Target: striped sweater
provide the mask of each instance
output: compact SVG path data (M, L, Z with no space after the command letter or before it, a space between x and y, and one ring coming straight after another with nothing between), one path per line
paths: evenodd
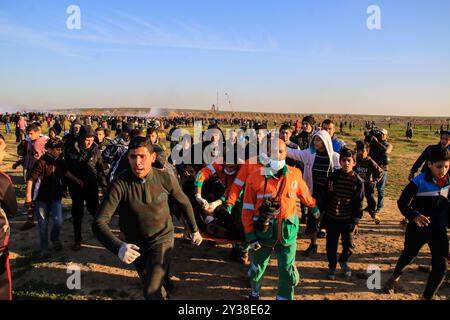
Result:
M356 224L362 216L362 212L364 195L364 181L353 171L348 174L338 170L333 173L327 180L327 187L322 196L322 201L319 202L321 211L325 212L328 217L338 220L353 220Z

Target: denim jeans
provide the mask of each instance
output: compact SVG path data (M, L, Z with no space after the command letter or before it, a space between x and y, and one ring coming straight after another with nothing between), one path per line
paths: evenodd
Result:
M51 213L53 224L50 237L51 241L54 242L59 241L59 235L63 220L62 215L62 211L61 200L54 200L50 202L46 202L36 201L35 213L38 221L38 231L39 233L41 250L46 251L48 250L48 225Z
M382 210L380 209L384 208L384 202L385 190L388 174L387 170L386 172L385 170L382 180L378 182L376 186L378 193L378 200L377 209Z
M11 132L10 125L9 123L5 123L5 130L6 134L9 134Z
M367 203L369 210L370 215L373 216L376 209L376 203L374 186L369 184L370 183L365 183L365 194L367 201Z

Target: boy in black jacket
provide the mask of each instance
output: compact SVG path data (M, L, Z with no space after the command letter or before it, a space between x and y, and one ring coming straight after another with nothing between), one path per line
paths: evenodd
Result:
M392 277L387 282L384 288L387 293L395 293L396 286L405 267L412 262L424 244L428 244L432 257L432 269L425 288L421 298L428 300L432 299L445 278L448 266L449 242L447 231L450 213L449 190L450 184L448 172L450 165L450 152L445 148L436 148L431 152L428 163L429 170L420 174L411 181L403 191L397 203L401 212L409 221L406 231L404 249L398 261Z
M378 182L383 178L384 172L382 168L369 156L370 150L370 144L361 140L356 142L356 148L357 154L356 165L354 170L364 181L364 188L368 206L365 210L368 211L372 218L376 224L380 224L381 220L376 213L376 200L374 194L374 189Z
M352 235L357 234L359 221L362 216L362 212L364 196L364 182L353 170L356 163L355 158L355 152L345 147L340 151L340 164L342 168L334 172L328 179L326 188L324 191L320 211L324 213L322 225L327 230L326 243L327 256L329 263L328 279L335 280L336 273L338 241L341 236L342 242L342 252L339 258L340 266L346 278L351 278L351 270L347 264L348 260L352 253Z

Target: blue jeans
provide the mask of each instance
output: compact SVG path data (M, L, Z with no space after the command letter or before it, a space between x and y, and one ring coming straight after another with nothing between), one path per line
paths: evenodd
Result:
M373 216L376 209L376 203L374 186L372 186L368 183L365 183L365 194L367 201L368 206L370 215Z
M62 215L62 211L61 200L54 200L50 202L44 202L38 201L36 202L35 213L37 217L38 223L38 232L39 232L41 251L48 251L48 225L50 217L50 211L52 216L53 226L51 232L50 238L52 242L59 241L59 235L63 220Z
M377 209L380 210L383 208L384 208L384 200L386 181L387 183L388 172L386 171L385 170L382 180L378 182L376 186L378 193L378 200Z
M11 131L10 127L10 123L5 123L5 128L6 134L9 134Z

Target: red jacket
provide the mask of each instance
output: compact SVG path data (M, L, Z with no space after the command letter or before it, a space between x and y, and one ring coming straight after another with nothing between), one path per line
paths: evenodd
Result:
M7 175L0 171L0 253L4 252L7 249L10 231L8 220L8 216L9 217L16 215L17 211L17 203L14 185L12 183L8 175Z

